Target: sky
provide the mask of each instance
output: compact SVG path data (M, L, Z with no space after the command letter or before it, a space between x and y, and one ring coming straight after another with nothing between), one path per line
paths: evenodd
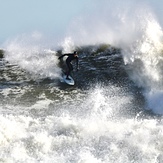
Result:
M149 4L157 14L162 16L162 11L163 1L161 0L104 0L0 0L1 7L0 12L0 19L1 23L0 28L0 43L4 42L5 40L16 36L22 33L29 33L34 31L38 31L44 33L54 35L59 33L63 33L74 19L86 12L92 12L94 8L98 8L98 4L101 8L101 12L103 7L106 7L105 4L115 3L136 2L135 4L142 2Z
M30 32L34 30L38 31L47 32L52 32L58 31L62 32L75 16L80 15L80 13L86 10L90 7L90 0L0 0L1 7L0 12L0 18L1 22L0 31L0 41L2 41L9 37L11 37L20 33Z

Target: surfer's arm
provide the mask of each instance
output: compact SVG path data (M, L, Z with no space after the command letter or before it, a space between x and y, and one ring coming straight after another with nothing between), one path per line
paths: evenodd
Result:
M68 54L64 54L62 55L57 59L60 59L67 55Z
M66 54L61 55L58 59L60 59L64 57L64 56L68 56L73 55L68 53Z

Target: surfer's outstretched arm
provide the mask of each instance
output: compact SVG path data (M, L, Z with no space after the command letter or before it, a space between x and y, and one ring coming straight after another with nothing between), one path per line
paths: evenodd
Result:
M62 55L57 59L60 59L67 55L68 54L64 54Z

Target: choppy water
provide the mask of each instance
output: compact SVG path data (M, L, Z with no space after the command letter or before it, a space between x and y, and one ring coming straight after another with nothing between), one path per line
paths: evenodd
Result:
M39 67L31 72L25 70L19 65L10 63L4 58L1 59L0 66L1 75L0 80L0 117L0 140L1 162L65 162L78 163L105 162L161 162L163 157L162 152L162 119L147 111L146 108L146 102L142 93L142 89L137 87L130 79L126 72L124 63L120 51L110 48L104 49L99 52L98 47L80 48L80 72L72 72L76 83L73 87L60 82L59 78L45 77L46 72L51 71L51 67L44 70L46 63L43 67ZM16 55L13 61L19 63L19 61L24 62L23 59L16 60ZM48 53L52 57L57 58L56 53ZM32 61L25 66L30 68ZM46 57L41 53L44 61L46 61ZM43 74L37 73L38 69ZM26 53L26 57L31 60Z
M93 4L89 3L91 11L86 11L79 16L75 15L75 19L71 22L66 34L58 35L52 39L38 31L22 34L3 43L1 47L4 51L4 55L0 54L0 162L9 163L123 163L163 163L163 122L162 118L163 110L163 50L162 13L158 5L162 1L152 2L143 1L143 2L125 0L121 3L119 0L109 1L104 0ZM72 74L75 81L75 86L69 86L60 82L60 79L63 65L58 61L58 56L64 53L72 52L78 50L80 63L80 70Z

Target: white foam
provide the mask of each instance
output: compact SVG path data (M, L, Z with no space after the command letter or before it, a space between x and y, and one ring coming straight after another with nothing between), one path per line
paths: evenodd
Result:
M118 1L115 2L111 1L104 1L96 2L92 8L92 13L87 12L76 19L72 23L68 32L67 38L63 44L65 51L73 50L74 41L76 45L87 45L92 44L107 43L116 46L120 47L122 50L124 61L126 65L130 65L125 69L129 69L129 75L132 80L137 84L137 86L141 87L146 90L144 94L147 101L147 107L152 109L156 113L161 113L162 103L160 103L160 109L158 109L158 105L151 105L149 98L149 95L152 102L156 100L156 96L150 96L150 90L156 90L156 92L163 89L162 81L163 77L162 61L163 61L162 53L163 45L162 46L163 41L162 20L161 16L155 11L156 7L158 10L158 3L144 1L143 2L131 1L126 0L122 2ZM152 97L155 97L152 101Z
M99 163L115 162L119 163L125 161L126 163L135 162L153 162L158 159L161 160L162 147L162 131L163 127L161 121L160 123L155 120L140 120L123 118L121 113L126 109L128 105L131 107L132 95L126 92L121 88L112 86L104 87L98 85L93 89L91 89L83 94L83 96L76 90L71 92L72 98L68 98L64 98L64 103L57 105L57 109L54 104L58 101L53 101L47 98L45 94L40 94L38 101L30 106L13 106L6 105L6 108L11 106L10 110L13 109L13 114L0 114L0 151L2 151L0 160L4 162L62 162L60 163L73 162L88 163L93 161ZM51 109L51 114L48 114L48 109Z
M5 58L8 61L13 64L17 64L19 66L32 74L40 76L45 77L55 78L60 76L60 72L61 72L60 68L58 66L58 58L54 52L52 54L51 51L47 51L41 40L40 35L36 37L35 35L24 35L26 34L23 35L18 37L13 40L7 42L5 46L6 47Z
M135 31L135 34L140 33L141 33L135 40L134 37L132 41L130 44L126 45L123 44L123 52L124 60L126 65L129 70L128 72L130 77L138 86L143 88L145 91L144 95L147 100L147 105L149 109L149 107L156 113L161 113L162 103L158 103L160 104L160 109L157 109L159 105L155 105L154 102L160 100L155 98L157 97L159 98L157 91L158 92L163 90L162 80L163 78L162 60L163 62L162 54L163 44L162 46L163 40L163 32L161 27L154 13L149 9L148 8L148 13L144 12L141 12L141 16L138 21L137 24L140 28ZM154 93L150 94L152 93L150 92L156 92Z
M55 115L40 119L41 118L34 119L30 117L20 116L1 116L0 121L1 126L0 137L0 148L2 152L1 161L20 162L53 162L57 161L65 163L66 161L85 163L93 161L98 163L103 162L115 162L119 163L124 161L128 163L132 161L135 162L154 162L161 157L162 149L162 125L154 120L145 120L139 121L132 119L120 119L115 121L111 119L103 120L98 117L92 116L81 119L70 115L57 117Z
M50 104L57 101L48 100L44 93L41 95L36 103L30 106L26 107L11 105L2 106L13 110L8 113L7 111L0 115L0 149L1 153L0 158L0 162L24 162L31 163L44 162L65 163L69 162L86 163L92 162L105 163L119 163L126 162L124 163L139 162L137 163L159 162L163 162L162 145L162 132L163 128L162 121L159 122L154 119L142 120L123 118L121 112L127 108L127 106L131 107L133 97L122 89L114 87L110 87L104 88L98 87L89 90L83 98L76 92L70 96L62 94L64 103L53 107L50 115L46 112ZM151 43L153 44L157 39L153 38L153 34L159 39L157 32L152 34L151 38L146 36L152 31L151 29L161 31L156 21L152 21L155 25L151 26L151 22L143 29L147 29L146 27L152 27L149 31L145 31L146 37L141 37L140 42L136 40L145 33L139 30L138 18L135 24L130 23L132 16L126 17L130 12L126 12L126 15L120 14L120 19L114 23L111 31L107 27L112 21L103 25L103 28L99 28L101 21L98 22L99 26L92 33L92 26L86 31L84 37L77 37L77 35L69 41L65 41L64 48L66 52L73 48L73 41L78 40L83 43L87 37L89 43L100 42L104 40L118 45L122 43L122 47L131 41L133 41L125 50L130 53L124 54L127 62L133 66L135 71L131 77L138 85L145 87L146 91L145 97L147 97L148 103L151 108L162 113L161 109L162 105L161 99L162 97L162 83L157 83L161 78L160 73L157 69L159 66L158 62L151 62L151 58L155 60L155 53L148 53ZM57 62L56 57L43 53L45 48L40 48L37 42L31 44L27 41L23 39L12 41L8 44L7 48L6 59L11 62L17 64L24 69L32 73L50 77L54 77L58 74L58 70L52 68L56 66L53 61ZM138 65L132 64L136 59L140 59L144 66ZM135 28L134 24L138 26L138 35L132 32ZM108 10L106 5L104 21L111 15L106 14ZM35 40L40 39L40 35L34 35ZM7 88L3 93L7 95L10 93ZM93 28L97 24L97 20L93 23ZM157 53L157 58L161 58L161 54ZM116 24L119 28L114 31ZM133 24L131 32L128 30ZM145 16L141 20L147 20ZM150 72L156 72L154 76ZM157 89L153 89L154 84ZM150 92L147 88L152 88ZM160 65L163 62L159 60ZM127 34L130 36L126 39ZM94 33L98 34L95 37ZM109 0L106 4L110 3Z

